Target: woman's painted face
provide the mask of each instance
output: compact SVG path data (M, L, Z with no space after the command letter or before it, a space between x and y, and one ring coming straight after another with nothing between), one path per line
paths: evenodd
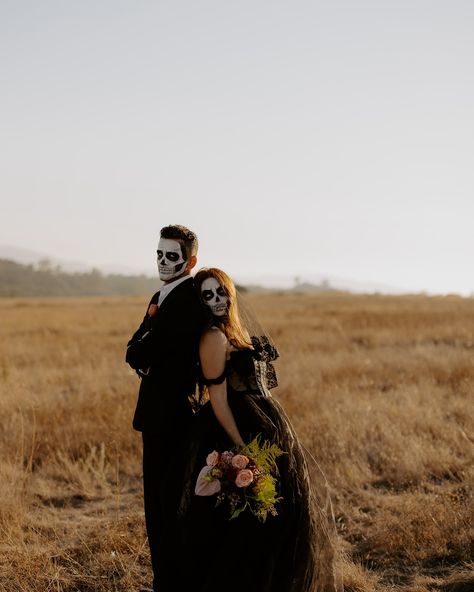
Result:
M204 280L201 286L201 296L205 304L210 307L213 314L218 317L225 316L228 308L229 300L224 288L219 283L215 278L211 277Z

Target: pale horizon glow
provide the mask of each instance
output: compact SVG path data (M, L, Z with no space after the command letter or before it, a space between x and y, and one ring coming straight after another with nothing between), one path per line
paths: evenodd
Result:
M99 3L22 0L0 6L1 96L1 194L0 245L11 245L97 266L116 265L156 274L155 255L160 227L179 222L195 230L200 240L199 266L219 266L236 278L331 276L431 293L474 293L471 261L474 251L474 71L472 67L474 4L468 1L413 0L390 3L338 1L254 2L225 3L216 1L136 2L104 0Z

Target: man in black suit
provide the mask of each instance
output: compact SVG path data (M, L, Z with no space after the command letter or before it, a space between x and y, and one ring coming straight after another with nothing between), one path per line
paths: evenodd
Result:
M145 518L154 576L153 587L154 592L166 592L174 590L173 581L177 565L174 542L177 509L179 501L185 460L184 453L188 439L193 412L188 397L194 394L197 375L198 349L200 336L205 322L205 312L194 287L193 279L190 273L197 261L198 240L195 234L184 226L172 225L161 229L157 255L159 275L164 284L152 298L143 321L128 343L126 361L142 377L133 423L134 429L142 432L143 444L143 471Z

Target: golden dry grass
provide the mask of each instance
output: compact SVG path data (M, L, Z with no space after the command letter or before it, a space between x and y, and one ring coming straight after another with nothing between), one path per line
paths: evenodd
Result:
M342 551L346 592L371 592L393 590L408 592L471 592L474 588L473 542L474 418L474 300L455 297L395 297L340 295L273 295L248 295L263 324L271 331L282 355L277 365L281 385L274 393L285 406L305 444L314 454L330 482ZM0 589L5 592L75 592L135 591L150 579L141 497L140 436L130 428L138 384L136 376L124 363L124 345L141 318L148 298L95 298L91 299L10 299L0 300Z

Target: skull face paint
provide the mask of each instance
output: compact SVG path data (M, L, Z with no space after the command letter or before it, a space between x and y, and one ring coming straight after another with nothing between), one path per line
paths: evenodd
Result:
M224 288L219 283L215 278L211 277L204 280L201 286L201 296L205 304L211 308L212 312L215 316L222 316L226 315L228 307L228 298Z
M165 282L179 277L184 271L187 260L183 257L182 246L178 241L171 239L167 239L161 238L159 242L157 253L157 262L160 279Z

